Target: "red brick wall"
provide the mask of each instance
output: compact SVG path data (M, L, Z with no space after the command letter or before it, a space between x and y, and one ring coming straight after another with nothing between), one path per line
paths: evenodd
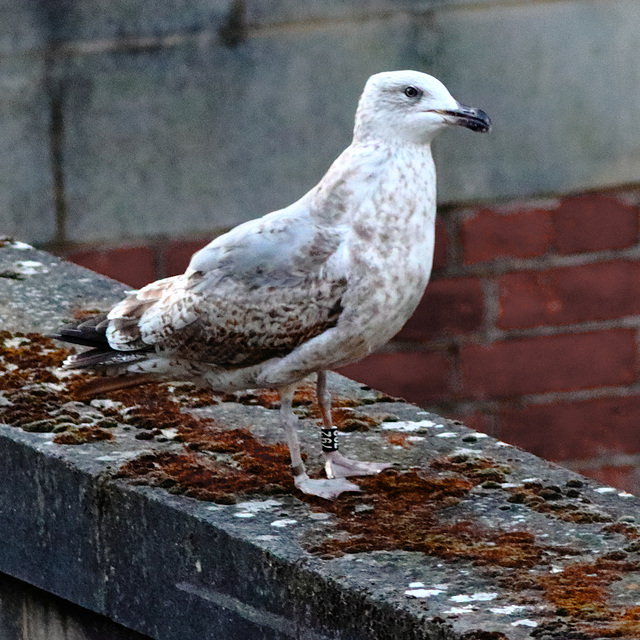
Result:
M416 313L385 351L341 370L344 374L452 417L530 451L626 489L640 494L640 396L638 346L640 322L640 252L639 235L640 191L628 190L501 206L476 208L451 208L440 213L433 278ZM190 257L206 240L199 239L68 253L69 259L138 287L155 277L182 272Z
M343 369L347 375L466 421L469 425L606 482L640 493L640 397L638 347L640 320L640 246L638 242L640 191L627 190L489 208L457 208L442 212L437 233L438 250L433 279L418 310L389 348L394 350ZM412 378L411 371L420 371L424 386Z

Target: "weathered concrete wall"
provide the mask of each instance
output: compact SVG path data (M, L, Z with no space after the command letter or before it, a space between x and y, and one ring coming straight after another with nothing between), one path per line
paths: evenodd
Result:
M495 134L481 138L454 131L437 145L441 202L493 200L633 182L640 179L640 132L634 125L640 89L638 60L640 8L634 1L581 0L521 3L422 0L295 3L221 0L163 1L156 4L3 0L0 40L0 230L28 240L53 245L202 232L225 228L290 202L310 188L349 140L356 100L367 76L379 70L412 67L440 76L459 99L485 108L495 120Z
M466 427L338 376L330 376L331 390L355 422L343 435L345 450L362 459L393 459L398 468L371 480L358 479L364 492L331 502L305 499L292 488L286 461L268 458L287 473L276 487L247 471L241 456L257 441L274 453L278 408L266 394L206 398L215 404L179 411L183 420L211 419L214 423L196 423L190 442L154 434L163 413L141 422L128 422L136 406L153 406L159 387L150 386L122 412L108 398L65 402L66 384L45 361L56 351L36 336L12 336L0 334L0 399L0 570L158 640L249 638L253 640L514 640L619 637L638 638L637 585L640 580L639 501L633 495L592 482ZM91 307L118 297L121 286L39 251L11 243L0 245L0 315L2 329L49 331L84 298ZM254 484L249 495L211 485L216 504L203 492L201 466L208 461L207 474L223 469L218 482L239 466ZM317 425L310 404L302 402L296 409L304 417L300 431L311 469L320 471ZM97 428L93 417L110 409L109 438L74 440L57 438ZM165 460L176 460L179 479L124 473L130 462L154 473ZM214 438L237 434L223 448L191 446L207 434ZM57 421L51 433L28 412L44 408ZM43 630L59 628L42 612L31 617Z
M114 623L105 617L89 611L42 590L0 573L0 639L5 640L144 640L148 638Z

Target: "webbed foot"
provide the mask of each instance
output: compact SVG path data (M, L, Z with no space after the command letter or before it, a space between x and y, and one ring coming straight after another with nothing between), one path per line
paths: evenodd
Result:
M333 499L345 492L360 492L361 490L358 486L342 478L322 479L310 479L305 473L304 476L299 476L295 478L295 484L298 489L304 493L310 495L314 495L326 499Z
M325 469L328 478L342 478L354 476L360 476L375 475L388 468L394 466L390 463L372 462L364 462L347 458L336 451L324 454L326 458Z

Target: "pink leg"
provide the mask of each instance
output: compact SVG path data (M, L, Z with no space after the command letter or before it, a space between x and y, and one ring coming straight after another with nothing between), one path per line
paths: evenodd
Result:
M317 372L317 397L323 423L322 432L322 447L325 460L325 471L328 478L341 478L355 476L374 475L393 465L389 463L363 462L347 458L338 452L337 428L333 425L331 415L331 397L326 384L326 371Z
M291 458L291 465L295 486L304 493L328 499L334 498L344 492L360 491L359 487L345 480L341 477L315 480L309 478L300 454L300 446L297 431L299 421L292 408L292 403L295 386L291 386L279 389L281 400L281 417Z

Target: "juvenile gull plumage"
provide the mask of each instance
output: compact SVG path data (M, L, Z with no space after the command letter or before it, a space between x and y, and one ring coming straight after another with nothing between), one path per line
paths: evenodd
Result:
M217 392L254 388L275 388L280 392L282 421L290 451L295 484L301 491L328 498L359 488L344 478L376 473L390 465L351 460L338 453L331 417L331 399L326 387L326 371L362 359L394 336L414 311L429 280L434 244L436 180L430 145L435 134L448 125L461 125L476 131L488 131L491 123L484 112L460 105L436 78L414 71L377 73L368 80L358 106L352 144L339 156L316 187L288 207L243 224L217 238L193 256L185 274L157 281L129 294L105 318L61 330L58 339L94 348L67 360L68 368L99 368L120 378L93 387L117 386L154 379L188 379L207 384ZM317 373L317 396L322 415L326 480L310 480L301 458L292 401L296 386L309 374Z

